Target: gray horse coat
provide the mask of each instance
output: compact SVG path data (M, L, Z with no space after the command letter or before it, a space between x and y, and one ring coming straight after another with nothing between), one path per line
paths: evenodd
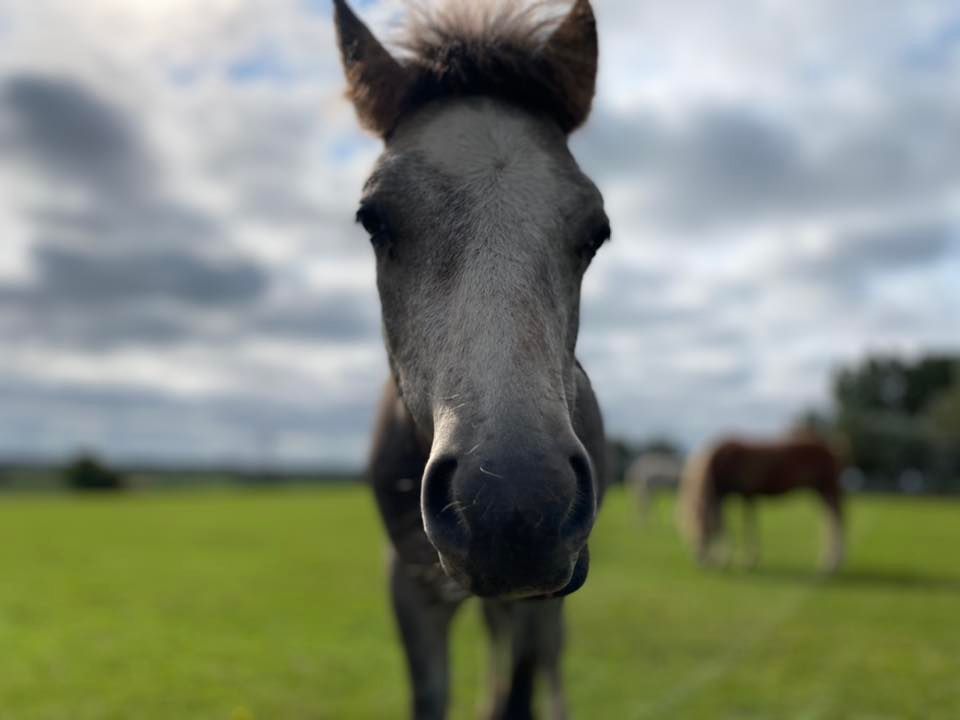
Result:
M470 595L480 596L493 643L492 717L530 717L535 676L550 681L552 717L565 717L560 665L563 641L562 598L585 583L589 565L587 542L604 488L605 447L601 417L589 380L575 357L582 276L610 232L600 192L581 171L567 148L567 135L587 119L594 91L597 53L596 27L589 1L578 0L568 14L549 23L534 10L504 7L486 13L467 3L415 20L406 44L409 57L397 61L341 0L335 0L337 30L351 98L363 125L383 137L385 149L366 184L357 218L367 231L375 252L385 340L391 368L377 423L369 476L393 547L390 590L412 677L414 717L439 718L446 714L448 687L448 626L457 607Z

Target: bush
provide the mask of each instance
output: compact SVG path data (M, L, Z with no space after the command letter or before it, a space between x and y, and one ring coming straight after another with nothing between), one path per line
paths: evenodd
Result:
M123 490L127 485L122 475L108 468L93 456L85 455L79 457L69 464L65 471L65 477L68 488L81 491L105 490Z

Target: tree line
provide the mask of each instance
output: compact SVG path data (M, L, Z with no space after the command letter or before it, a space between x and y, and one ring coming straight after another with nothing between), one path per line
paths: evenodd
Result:
M832 437L837 443L846 463L860 472L858 480L866 489L925 492L960 492L960 355L936 354L911 359L892 355L873 356L835 373L832 384L832 408L825 412L810 412L802 419L801 424Z

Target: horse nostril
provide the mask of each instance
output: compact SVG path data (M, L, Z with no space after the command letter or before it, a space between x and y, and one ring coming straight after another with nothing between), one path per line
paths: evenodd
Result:
M456 458L447 456L435 459L427 467L424 478L422 496L422 512L425 529L429 538L436 548L442 552L454 554L465 553L468 539L462 512L453 496L453 481L458 465Z
M576 453L570 457L570 462L576 481L576 493L568 515L564 522L562 530L563 535L579 544L585 541L593 524L596 512L596 498L592 468L588 457L582 453Z

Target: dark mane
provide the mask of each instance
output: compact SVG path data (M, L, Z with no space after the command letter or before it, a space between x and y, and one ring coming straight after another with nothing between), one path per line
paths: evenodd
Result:
M562 23L564 12L570 9L570 1L543 0L518 7L508 0L451 0L441 10L427 10L422 4L411 8L411 21L399 43L405 55L401 62L412 78L402 102L402 113L407 113L437 99L462 96L491 96L554 118L564 132L570 132L583 122L584 95L588 93L587 106L595 88L582 86L580 71L584 65L594 66L596 52L580 58L563 43L546 43Z

